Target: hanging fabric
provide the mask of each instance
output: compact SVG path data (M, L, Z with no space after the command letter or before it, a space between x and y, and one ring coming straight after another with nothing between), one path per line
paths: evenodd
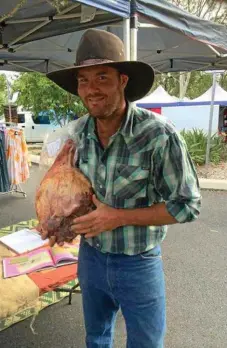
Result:
M8 171L10 183L13 185L17 185L26 181L29 177L28 153L27 145L24 137L23 130L12 128L6 130L5 137L6 155Z
M0 127L0 192L6 192L10 190L10 182L8 172L6 156L5 145L5 126L4 128L1 124Z

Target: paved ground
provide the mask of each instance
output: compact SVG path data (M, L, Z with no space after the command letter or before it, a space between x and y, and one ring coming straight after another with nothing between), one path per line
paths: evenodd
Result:
M168 330L166 340L166 348L226 348L227 336L227 302L226 298L227 278L227 243L226 222L227 192L211 192L205 191L203 195L203 210L200 218L196 223L175 226L171 228L163 245L163 252L166 276L167 298ZM30 319L16 325L0 333L0 348L84 348L84 330L80 294L73 297L73 305L68 307L66 299L59 303L42 311L35 322L35 328L38 334L34 336L29 329ZM9 196L0 197L0 227L31 218L35 216L33 200L35 187L38 181L37 167L32 167L32 177L26 185L27 199ZM115 348L125 348L125 332L123 318L119 315L117 324Z

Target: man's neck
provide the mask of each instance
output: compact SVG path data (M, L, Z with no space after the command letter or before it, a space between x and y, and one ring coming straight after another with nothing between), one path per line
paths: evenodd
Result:
M97 119L96 128L97 126L97 132L100 139L108 139L117 132L121 125L126 113L126 103L124 103L121 109L119 109L112 115L106 119Z

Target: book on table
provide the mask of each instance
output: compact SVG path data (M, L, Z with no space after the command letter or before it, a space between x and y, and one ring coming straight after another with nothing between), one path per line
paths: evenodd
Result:
M75 263L78 261L79 244L72 244L64 243L64 247L57 246L51 247L47 247L33 250L24 254L16 256L4 258L2 261L3 265L3 274L4 278L8 278L25 274L49 268L53 268Z
M26 228L12 233L10 233L0 238L0 242L15 252L19 254L30 251L48 244L49 239L43 240L42 239L40 233L35 229L30 230Z

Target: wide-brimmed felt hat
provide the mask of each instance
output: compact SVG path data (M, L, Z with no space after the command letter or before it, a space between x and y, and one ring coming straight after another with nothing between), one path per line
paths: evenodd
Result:
M125 96L127 100L134 101L144 97L150 90L153 84L154 78L154 72L151 66L145 63L137 61L126 61L124 50L124 45L120 38L113 34L103 30L93 29L88 29L82 36L77 50L76 59L74 66L63 69L47 74L47 77L65 90L75 95L78 95L77 89L78 87L76 78L78 70L87 67L99 65L106 65L117 69L120 73L125 74L129 77L129 80L125 90Z

